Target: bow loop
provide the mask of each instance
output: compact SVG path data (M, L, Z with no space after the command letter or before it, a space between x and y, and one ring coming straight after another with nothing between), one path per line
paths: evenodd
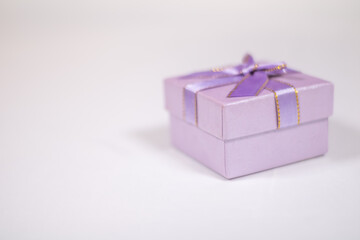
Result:
M223 69L222 72L228 75L235 76L240 75L242 72L242 66L235 66L233 67L228 67Z
M253 58L250 54L246 54L243 58L242 63L248 65L255 64L255 62Z

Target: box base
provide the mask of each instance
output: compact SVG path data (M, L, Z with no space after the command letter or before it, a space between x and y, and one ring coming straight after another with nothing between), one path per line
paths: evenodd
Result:
M228 179L234 178L296 162L306 159L325 154L328 148L328 118L288 128L276 130L264 133L227 141L219 139L171 115L171 138L173 145L191 157Z

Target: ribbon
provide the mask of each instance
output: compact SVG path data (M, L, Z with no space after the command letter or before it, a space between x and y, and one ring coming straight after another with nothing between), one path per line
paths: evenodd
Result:
M179 79L205 79L205 81L201 81L188 84L184 87L184 117L187 122L196 125L198 124L197 103L197 93L204 90L232 84L237 84L229 93L227 97L239 97L256 96L265 89L273 92L275 99L277 122L277 128L287 127L300 124L300 117L298 93L297 89L289 83L283 82L273 79L273 77L285 74L294 73L298 72L288 68L284 62L270 63L256 63L251 55L246 55L243 60L243 64L220 68L214 68L208 71L194 73L184 76L179 77Z

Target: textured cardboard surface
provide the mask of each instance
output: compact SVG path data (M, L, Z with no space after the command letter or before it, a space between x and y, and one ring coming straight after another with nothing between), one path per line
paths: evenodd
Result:
M328 148L328 122L327 118L303 124L299 126L282 129L233 140L223 141L172 115L171 120L171 135L172 143L179 149L185 153L226 178L233 178L285 165L325 154Z

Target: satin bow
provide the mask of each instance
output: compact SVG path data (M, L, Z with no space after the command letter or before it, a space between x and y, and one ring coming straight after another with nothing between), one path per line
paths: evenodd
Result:
M181 79L203 79L203 81L199 81L192 83L186 85L184 89L184 116L186 121L196 125L198 124L197 103L197 92L204 90L232 84L236 84L234 88L228 93L227 97L239 97L256 96L266 88L268 90L274 93L276 106L277 124L277 128L292 126L300 123L300 117L298 93L295 87L288 83L272 79L273 77L290 73L297 73L297 71L288 68L284 62L268 63L256 63L251 55L246 55L243 60L242 64L234 66L218 68L214 68L208 71L194 73L184 76L178 78Z

